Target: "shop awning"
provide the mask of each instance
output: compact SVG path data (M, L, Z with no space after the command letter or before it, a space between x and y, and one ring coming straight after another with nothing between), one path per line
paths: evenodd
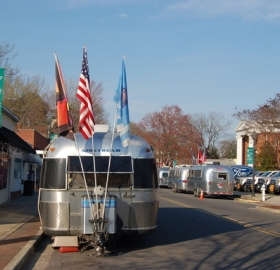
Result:
M29 153L36 154L36 151L26 142L14 132L2 126L0 129L0 141L2 141L8 143L13 146Z

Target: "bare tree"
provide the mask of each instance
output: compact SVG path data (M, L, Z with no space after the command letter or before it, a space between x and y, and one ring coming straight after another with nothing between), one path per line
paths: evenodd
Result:
M3 101L3 105L16 114L19 118L18 128L33 128L45 135L49 132L49 128L51 123L52 132L57 134L57 126L55 125L56 111L56 99L55 90L51 90L46 87L44 79L40 76L35 76L26 80L24 76L19 74L19 69L11 67L11 60L17 55L13 53L14 47L15 46L4 43L0 45L0 67L4 67L6 69L5 76L5 81ZM103 94L103 88L102 84L91 81L90 89L92 98L95 121L97 123L108 123L108 114L104 107L105 100ZM80 102L76 97L78 83L79 77L77 80L69 79L66 82L67 95L74 126L74 130L78 132Z
M11 65L11 61L15 58L17 54L15 53L13 53L13 51L15 47L14 45L11 45L7 43L4 43L0 44L0 66L1 68L5 68L5 76L11 78L12 78L18 74L19 73L19 69L17 68L13 68Z
M220 158L235 159L237 155L237 143L236 138L231 138L233 139L221 140L219 143L219 150Z
M204 145L200 145L205 147L210 154L211 150L212 149L216 149L216 144L219 139L227 132L228 128L231 124L231 122L224 117L221 113L215 112L211 112L208 114L202 113L193 115L192 118L192 122L194 126L195 126L199 133L200 138Z
M47 124L46 115L49 110L49 106L42 97L42 92L45 88L45 84L44 80L40 76L36 76L32 78L24 79L23 76L18 76L12 79L8 77L5 84L3 101L3 105L19 117L20 121L18 124L18 128L31 128L35 129L39 132L46 134L47 132Z
M108 123L108 114L105 109L104 106L105 101L103 95L103 88L102 83L98 83L91 81L90 89L93 105L94 116L96 124L104 124ZM70 112L73 122L75 132L78 132L79 120L80 112L79 114L80 106L80 100L76 96L78 84L78 80L75 80L71 78L67 78L65 82L66 86L66 93L68 101ZM56 99L55 90L49 92L44 94L44 100L48 102L50 107L49 117L48 121L54 123L51 127L53 133L57 133L57 126L55 121L51 121L56 118Z
M139 123L133 126L133 131L138 135L146 140L154 149L155 155L159 162L167 164L174 160L176 160L178 164L191 164L192 160L191 159L192 155L191 150L192 148L197 149L197 147L201 142L198 131L192 123L191 123L189 115L183 114L182 110L176 104L171 106L164 106L160 112L149 113L145 115Z

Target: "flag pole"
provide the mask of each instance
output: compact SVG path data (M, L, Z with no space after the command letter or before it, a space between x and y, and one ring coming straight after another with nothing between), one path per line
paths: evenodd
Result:
M105 211L106 201L106 197L107 193L108 185L110 170L112 156L112 152L114 137L115 128L116 124L117 112L117 104L116 107L114 120L114 124L113 127L111 143L110 150L110 154L108 163L108 167L106 183L105 189L104 204L102 215L102 219L104 219Z
M92 144L93 158L93 163L94 177L95 187L94 191L96 200L95 205L96 203L96 211L97 219L99 219L98 202L97 186L97 182L96 167L95 156L94 145L94 141L93 136L92 134L91 140ZM90 89L90 81L88 81L88 89ZM84 47L85 53L86 51L86 44Z
M92 105L92 101L90 93L90 81L88 63L87 57L86 46L83 46L83 58L80 78L77 92L76 96L81 102L80 109L79 130L81 134L82 134L86 141L91 137L93 139L91 140L93 155L93 168L95 181L95 185L96 205L97 203L96 211L96 215L99 220L98 203L97 191L96 166L95 162L94 141L93 137L94 131L94 125L95 123L93 113ZM76 148L77 146L81 167L85 184L90 207L91 209L92 221L94 218L94 211L92 208L93 203L90 197L88 190L88 186L86 181L85 174L78 146L76 142Z
M82 173L86 189L86 191L88 198L91 212L92 218L93 220L94 216L92 206L89 193L88 186L86 181L85 174L82 162L80 153L79 148L77 141L76 134L74 133L76 148L78 152L79 159L82 171Z
M94 142L93 135L91 139L92 143L93 159L94 175L95 187L94 191L96 199L96 211L97 219L99 219L98 203L97 187L97 183L96 168L95 155L94 146Z

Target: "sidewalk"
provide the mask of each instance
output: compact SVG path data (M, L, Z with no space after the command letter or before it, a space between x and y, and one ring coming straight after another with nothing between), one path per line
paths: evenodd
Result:
M255 207L260 210L273 212L278 213L280 213L280 195L269 194L265 194L265 198L261 193L255 193L253 197L252 194L253 193L245 192L234 192L235 196L235 200L238 200L246 202L253 202L258 203L258 206Z
M38 192L36 192L31 196L23 196L19 198L0 205L0 270L24 269L23 267L32 254L42 238L43 235L40 229L40 224L37 207ZM262 210L280 213L280 195L276 195L266 194L266 200L262 202L262 194L256 192L255 196L251 196L251 193L235 192L235 200L250 202L254 202L259 205L255 207Z
M24 196L2 204L0 204L0 269L4 269L8 270L13 269L22 269L21 266L24 265L26 261L32 253L35 247L36 243L38 244L42 234L40 230L40 224L37 207L38 192L34 192L34 195L30 196Z

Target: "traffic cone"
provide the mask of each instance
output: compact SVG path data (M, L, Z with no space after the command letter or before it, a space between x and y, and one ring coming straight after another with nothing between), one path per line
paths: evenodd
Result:
M201 190L200 195L200 199L204 199L203 192L203 190Z

